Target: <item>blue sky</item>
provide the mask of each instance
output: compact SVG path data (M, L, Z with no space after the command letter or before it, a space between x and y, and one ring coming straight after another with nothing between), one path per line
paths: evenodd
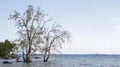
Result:
M42 7L40 8L46 12L44 13L48 13L50 17L54 17L54 21L55 21L63 26L64 29L70 31L72 35L73 39L72 38L72 43L66 44L62 50L62 53L69 53L80 54L93 53L97 53L104 54L102 53L109 54L120 54L120 4L120 0L16 0L12 1L8 0L1 0L0 3L0 32L0 41L4 41L6 39L14 40L17 36L17 32L15 27L14 26L14 22L7 19L9 15L10 14L14 11L12 10L16 10L20 12L24 12L25 8L29 5L33 5L36 9L36 7Z

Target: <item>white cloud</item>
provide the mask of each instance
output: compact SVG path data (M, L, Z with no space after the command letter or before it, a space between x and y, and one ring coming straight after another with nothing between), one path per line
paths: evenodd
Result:
M115 26L111 27L115 30L120 31L120 17L112 17L113 22L118 22L113 24L115 24Z
M119 39L120 41L120 36L115 35L117 36L105 34L101 35L103 34L98 34L100 35L88 36L79 36L74 39L73 44L69 45L71 47L69 48L67 44L66 47L62 47L64 48L62 51L63 54L72 54L70 53L75 54L97 54L95 53L100 54L120 54L120 48L119 50L120 45L119 45L120 43Z
M113 26L113 29L120 31L120 26Z
M120 22L120 17L112 17L112 20L116 22Z

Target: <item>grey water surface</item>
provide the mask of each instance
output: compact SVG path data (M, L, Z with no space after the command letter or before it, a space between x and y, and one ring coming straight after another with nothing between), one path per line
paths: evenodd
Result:
M49 62L44 63L43 61L42 63L42 57L43 56L39 55L40 58L38 59L34 59L33 57L33 61L30 63L25 63L21 62L17 63L16 64L15 59L7 60L13 63L11 64L3 64L1 63L5 60L0 60L0 67L120 67L120 55L103 55L87 54L79 54L81 55L77 54L76 55L74 54L70 54L64 55L66 54L62 55L64 54L57 54L55 55L51 55L50 60L49 58Z

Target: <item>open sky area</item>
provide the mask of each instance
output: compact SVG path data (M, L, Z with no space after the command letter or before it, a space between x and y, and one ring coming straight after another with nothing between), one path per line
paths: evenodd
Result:
M65 30L70 31L70 32L72 36L72 42L67 44L63 46L62 53L66 54L120 54L120 0L0 0L0 41L4 41L6 39L13 40L17 38L17 29L14 25L14 22L10 20L8 20L9 15L15 10L19 12L24 12L28 5L33 5L35 8L40 7L45 13L49 14L50 17L53 17L53 20L62 25Z

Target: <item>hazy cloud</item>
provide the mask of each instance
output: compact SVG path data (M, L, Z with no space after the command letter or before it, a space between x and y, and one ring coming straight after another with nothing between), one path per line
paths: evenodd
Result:
M116 17L112 17L112 20L118 22L120 22L120 18Z
M120 31L120 26L113 26L113 29Z
M120 31L120 21L120 17L112 17L113 22L119 22L119 23L114 24L117 25L112 27L112 28L118 31Z

